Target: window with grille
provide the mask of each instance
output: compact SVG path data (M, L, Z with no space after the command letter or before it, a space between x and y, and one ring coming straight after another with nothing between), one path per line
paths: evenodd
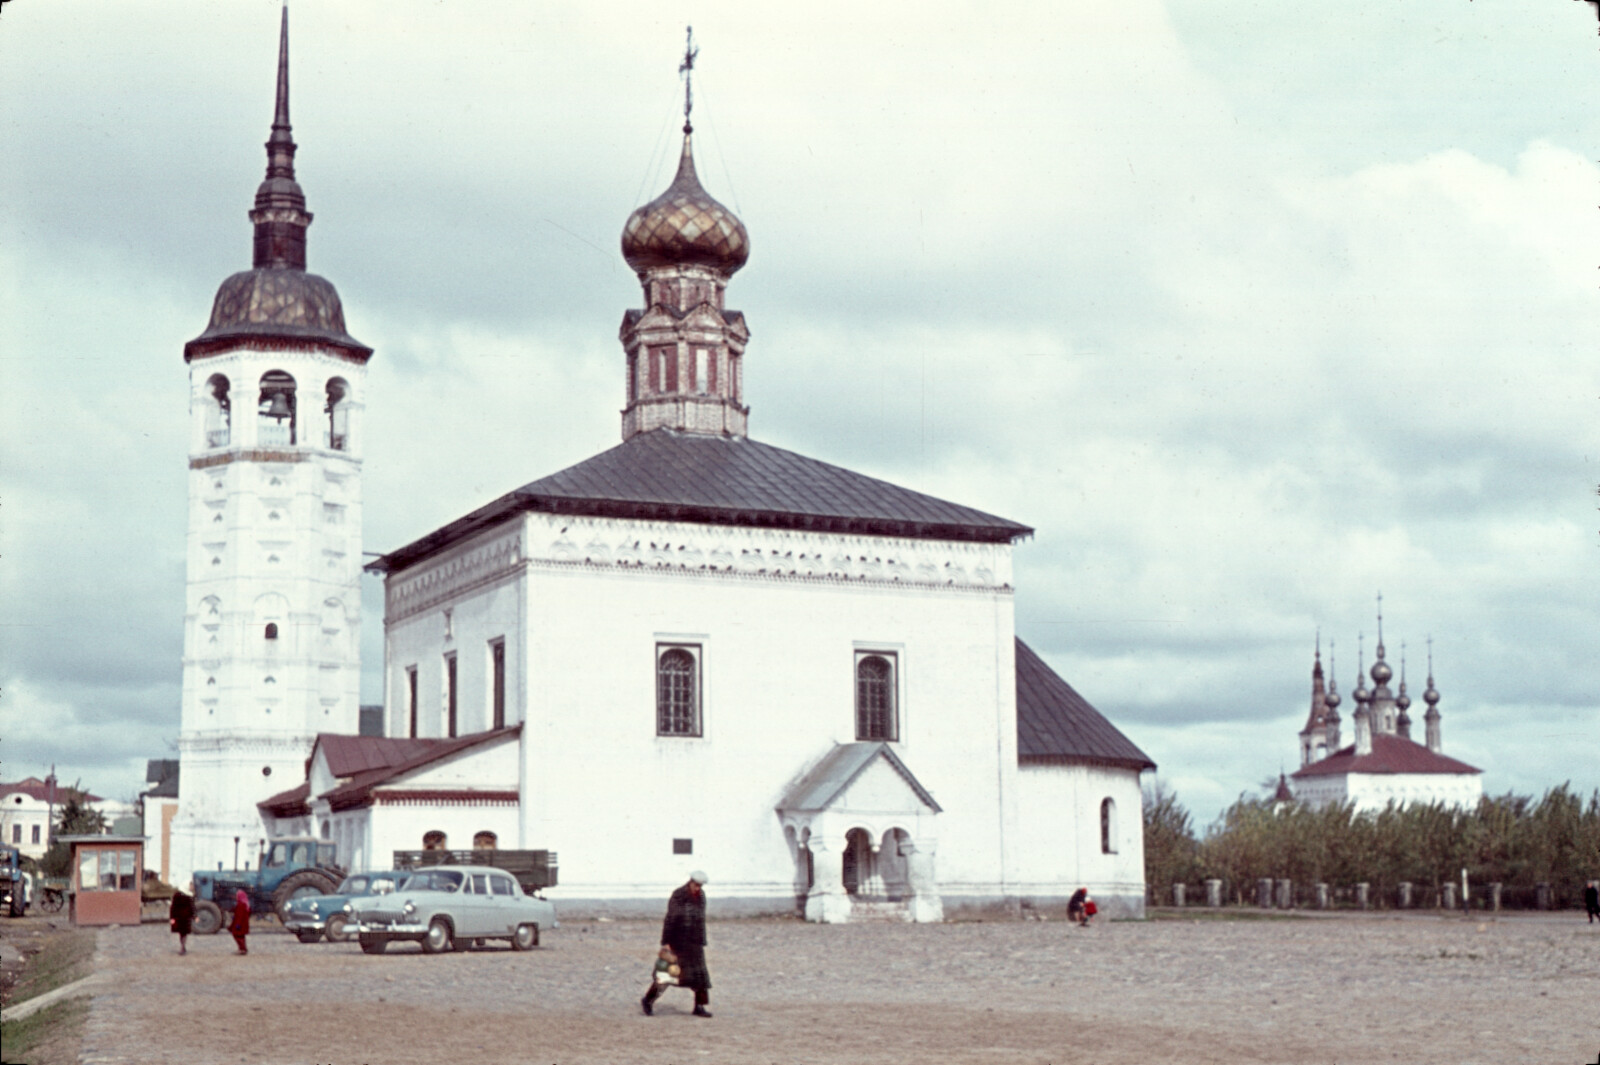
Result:
M857 655L856 668L856 690L857 740L894 741L898 739L897 729L895 668L894 655L885 653L866 653Z
M701 732L700 712L699 647L694 645L657 645L657 734L661 736L699 736Z

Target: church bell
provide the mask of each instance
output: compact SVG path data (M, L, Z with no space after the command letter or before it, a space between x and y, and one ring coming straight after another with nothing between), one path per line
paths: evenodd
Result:
M291 417L293 412L290 406L287 393L279 391L271 394L267 407L263 413L277 421L281 422L285 419Z

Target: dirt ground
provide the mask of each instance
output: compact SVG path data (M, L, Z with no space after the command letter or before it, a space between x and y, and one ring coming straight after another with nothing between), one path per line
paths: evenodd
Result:
M659 926L650 922L568 922L529 955L498 948L427 957L406 945L372 957L350 945L302 945L267 922L240 958L226 935L192 939L189 956L177 957L174 938L159 924L102 931L95 965L113 977L98 987L82 1044L85 1063L315 1063L321 1065L460 1062L614 1063L1091 1063L1095 1065L1418 1062L1575 1064L1600 1061L1600 927L1573 913L1476 920L1428 915L1118 922L1080 930L1058 921L822 926L783 919L711 922L712 1020L691 1017L689 993L670 990L647 1019L638 1007Z

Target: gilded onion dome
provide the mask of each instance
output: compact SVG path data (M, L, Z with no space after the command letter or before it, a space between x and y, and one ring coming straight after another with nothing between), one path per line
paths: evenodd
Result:
M749 235L740 219L705 191L698 179L692 152L692 134L686 129L679 166L674 180L661 195L633 212L626 221L620 247L627 264L641 277L652 268L697 264L715 270L726 279L746 264L749 254Z

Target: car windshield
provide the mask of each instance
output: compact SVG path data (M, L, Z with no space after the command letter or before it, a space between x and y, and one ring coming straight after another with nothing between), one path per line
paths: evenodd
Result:
M347 877L337 890L338 895L359 895L368 892L369 877L363 875Z
M404 891L428 891L455 892L460 888L463 878L460 872L431 870L414 874L404 885Z

